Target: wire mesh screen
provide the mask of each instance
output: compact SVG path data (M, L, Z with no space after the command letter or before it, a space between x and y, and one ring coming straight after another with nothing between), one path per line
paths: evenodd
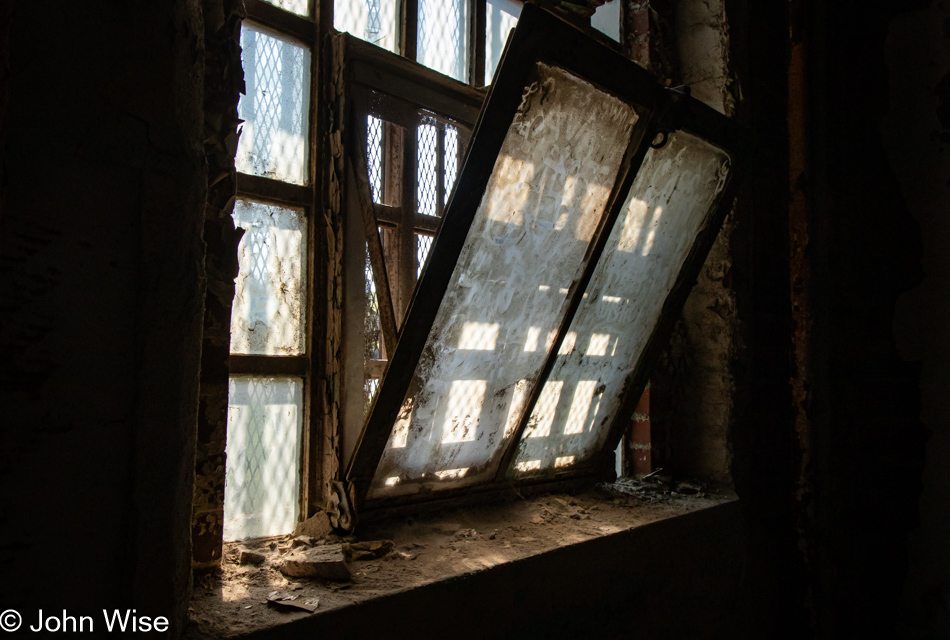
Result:
M274 33L245 21L241 32L242 59L247 93L239 98L239 115L243 122L236 158L237 171L297 184L307 183L307 154L309 129L310 51Z
M420 0L418 21L417 60L426 66L463 82L467 81L469 13L467 0Z
M334 0L334 26L338 31L346 32L390 51L396 52L396 31L397 5L395 0Z
M267 2L298 15L307 16L309 15L309 0L264 0Z
M236 227L246 230L238 248L239 273L235 281L235 295L232 307L231 326L231 353L263 355L298 355L305 352L305 306L303 302L306 284L306 219L302 210L237 199L232 216Z
M417 279L421 274L423 269L433 242L433 237L421 234L416 234L417 252Z
M417 126L417 211L425 215L437 216L439 212L437 194L439 176L438 171L438 123L434 120Z
M228 541L284 534L294 530L299 512L298 499L300 484L299 467L302 418L302 380L295 378L263 378L242 376L230 378L228 407L224 520L224 539Z
M374 203L382 203L382 175L383 139L383 121L372 116L367 116L367 160L368 176Z

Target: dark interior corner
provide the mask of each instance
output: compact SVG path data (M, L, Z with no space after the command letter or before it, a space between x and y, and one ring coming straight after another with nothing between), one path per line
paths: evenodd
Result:
M432 628L457 637L724 638L950 638L950 259L950 3L943 0L873 3L730 0L622 1L623 49L628 56L749 128L755 142L750 170L651 381L653 464L686 479L732 485L739 502L597 541L497 567L483 578L446 581L348 610L336 610L276 637L429 637ZM220 543L206 535L219 508L210 497L222 487L227 388L209 386L226 358L237 236L231 227L237 92L241 87L235 36L246 3L237 0L171 0L91 3L0 0L0 405L5 408L0 440L0 611L15 609L32 625L38 610L97 616L102 609L129 609L170 620L169 638L186 632L197 547L213 565L220 560ZM317 324L333 324L325 301L311 307ZM317 140L312 157L330 166L329 142ZM335 228L315 231L319 243L334 243ZM317 263L312 272L327 280L335 265ZM331 116L323 104L314 110L325 127ZM412 621L404 630L391 629L397 617ZM333 357L321 344L314 357Z

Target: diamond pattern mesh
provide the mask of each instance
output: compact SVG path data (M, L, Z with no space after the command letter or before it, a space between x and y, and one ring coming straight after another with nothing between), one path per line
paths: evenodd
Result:
M377 293L367 248L365 266L366 314L364 320L364 333L366 341L364 356L367 360L382 358L382 346Z
M373 201L376 203L382 203L382 150L383 124L381 120L371 116L367 116L367 157L369 180L372 192Z
M230 381L227 432L224 540L235 540L283 534L293 530L298 516L299 465L302 407L302 380L293 378L232 377Z
M241 97L239 103L239 116L245 121L242 127L236 158L237 169L242 172L299 184L306 183L306 154L308 133L310 51L246 23L242 28L241 43L247 95Z
M417 248L417 279L421 274L426 260L432 245L433 239L432 237L420 234L416 234Z
M308 0L265 0L265 1L280 7L286 10L302 16L309 16L308 4Z
M464 82L466 81L468 59L467 42L468 20L466 0L420 0L419 5L418 36L418 61L428 67Z
M456 127L449 125L445 125L444 138L444 160L443 165L444 203L447 203L457 174L458 158L458 131Z
M437 169L438 159L437 155L438 139L438 131L435 123L426 123L419 125L417 131L417 202L418 212L425 215L438 216L437 199L437 185L438 178Z

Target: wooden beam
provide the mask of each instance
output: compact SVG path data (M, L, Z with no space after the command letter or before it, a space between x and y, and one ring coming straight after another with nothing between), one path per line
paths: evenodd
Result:
M365 158L365 149L351 137L351 143L347 152L349 159L349 169L354 176L356 202L361 214L372 271L376 286L380 325L387 354L395 349L397 326L392 295L390 289L372 198ZM366 127L354 122L353 130L356 135L365 138Z
M309 370L309 356L280 356L258 355L247 355L231 354L229 358L229 375L280 376L288 376L307 377Z
M295 14L263 0L245 0L248 19L256 23L290 36L311 48L315 38L315 24L312 19Z
M313 187L292 184L268 178L241 173L238 173L236 179L236 190L238 197L245 197L270 203L303 207L310 207L313 202Z

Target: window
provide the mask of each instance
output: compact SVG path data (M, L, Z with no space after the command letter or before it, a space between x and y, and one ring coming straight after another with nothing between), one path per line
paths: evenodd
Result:
M526 7L504 66L485 107L438 236L376 396L348 471L359 507L368 510L508 485L603 478L613 466L612 455L642 389L665 327L669 327L726 211L741 137L724 118L684 94L662 89L647 73L540 10Z
M687 96L660 88L646 72L543 11L511 0L405 3L398 17L395 2L335 0L333 24L359 36L339 35L322 48L307 0L248 0L242 43L247 92L238 107L244 125L237 151L236 227L244 229L232 315L224 534L226 540L288 533L296 522L325 507L335 523L355 522L347 511L389 506L491 487L601 477L611 467L623 417L630 415L657 345L716 231L732 187L738 135L725 120ZM517 29L484 110L485 90L471 86L491 79L518 16L527 24ZM396 49L427 64L428 69L392 52Z

